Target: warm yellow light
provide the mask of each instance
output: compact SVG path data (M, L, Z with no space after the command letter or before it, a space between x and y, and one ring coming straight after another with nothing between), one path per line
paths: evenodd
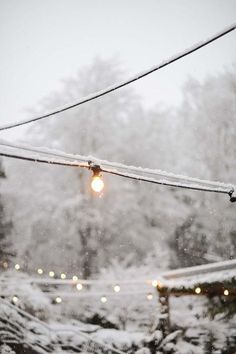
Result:
M152 286L155 287L157 287L158 283L158 281L157 280L153 280L152 282Z
M101 180L101 176L97 175L96 175L92 177L91 188L92 188L94 192L99 193L104 189L104 183L102 179Z
M199 287L198 286L195 290L196 295L197 294L200 294L201 292L201 288Z
M54 271L49 271L49 275L50 277L54 277L55 275Z
M119 293L121 289L119 285L115 285L114 287L114 291L118 293L118 291Z
M12 301L15 303L17 303L19 299L18 298L17 296L13 296Z
M6 261L4 262L3 263L3 268L6 268L4 269L8 268L8 262Z
M77 290L80 291L83 289L83 285L80 283L79 282L76 286Z
M61 273L61 279L66 279L66 274L65 273Z
M38 274L41 275L43 274L43 271L40 267L37 271Z
M78 278L75 274L72 278L73 281L78 281Z
M107 301L107 300L106 296L102 296L100 300L101 300L102 303L106 303Z
M20 270L20 265L19 264L15 264L15 268L16 270Z
M152 293L148 293L147 296L147 298L149 301L153 299L153 294Z
M224 295L227 296L229 295L229 292L226 288L224 291Z
M58 304L62 302L62 301L61 297L58 296L58 298L57 296L55 300L57 304L58 302Z

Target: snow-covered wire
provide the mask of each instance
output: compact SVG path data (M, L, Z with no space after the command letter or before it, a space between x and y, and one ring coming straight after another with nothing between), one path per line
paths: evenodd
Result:
M125 164L116 163L98 159L90 156L86 156L70 154L63 152L42 147L36 147L23 144L19 144L8 142L4 140L0 140L0 145L4 146L11 149L24 150L32 152L51 156L60 157L67 160L55 160L51 159L48 160L37 155L35 156L24 156L17 153L12 154L4 151L0 152L0 156L2 156L37 162L53 164L65 166L80 167L91 169L91 160L93 160L93 164L98 164L102 172L140 181L169 186L201 191L229 194L234 191L233 185L211 181L174 174L163 171L124 165ZM162 179L157 179L148 177L144 175L149 175L163 177ZM69 163L68 159L72 159L73 161ZM129 173L134 171L139 173L131 173ZM122 171L129 171L125 172Z
M231 186L227 189L220 187L216 188L208 187L203 187L199 185L195 184L188 184L175 182L171 182L166 179L155 179L141 176L136 174L132 174L121 172L114 170L104 168L100 166L100 171L110 174L134 180L156 184L165 186L169 186L179 188L200 191L211 192L227 194L229 195L235 189ZM47 163L53 165L67 166L74 167L82 167L86 168L91 169L90 164L84 165L74 162L55 160L34 156L24 156L22 155L3 152L0 152L0 156L28 161L32 162Z
M109 285L113 286L117 285L138 284L144 284L148 285L152 284L153 280L149 279L134 279L120 280L114 279L108 280L86 279L80 279L76 280L70 279L63 279L41 278L37 278L31 277L28 279L21 279L21 283L27 284L30 283L38 284L57 285L75 285L79 284L86 285L104 285L108 286ZM4 279L3 277L0 281L1 282L6 282L6 280L9 284L9 279ZM152 279L156 279L156 277Z
M115 297L113 298L122 297L131 296L141 295L154 294L154 291L138 291L134 290L136 291L117 292L119 293L111 292L105 292L107 291L99 292L91 292L89 291L84 293L82 292L47 292L46 295L52 297L60 296L61 297L85 297L83 298L92 297L103 297L101 296L110 297Z
M159 64L152 67L147 70L140 72L124 81L111 85L106 88L91 94L82 98L76 102L54 110L54 111L41 115L37 117L17 121L13 123L0 126L0 131L6 130L41 120L58 114L66 111L83 104L96 99L110 93L114 91L130 84L148 75L169 65L202 48L217 40L222 37L236 29L236 22L230 26L212 36L205 40L200 42L169 58L163 61Z
M84 165L74 162L75 163L68 161L62 161L50 159L47 159L42 157L30 156L26 156L4 152L0 152L0 156L18 159L33 162L44 163L54 165L64 166L77 167L84 167L88 168L88 166L84 166Z
M143 174L152 176L156 176L166 178L177 181L179 180L192 183L193 182L207 186L231 188L232 186L228 184L220 182L205 180L200 179L172 173L157 169L153 169L131 166L129 166L119 163L102 160L92 156L85 156L77 154L72 154L68 153L58 150L52 149L45 147L37 147L26 144L10 142L2 139L0 139L0 146L5 146L9 148L18 149L42 154L50 156L58 157L62 158L71 159L77 162L85 162L92 161L97 164L104 168L109 167L119 170L130 172L138 172L138 174Z
M103 292L85 291L86 292L80 291L70 291L72 292L66 291L62 292L58 291L59 292L51 291L43 291L46 296L53 298L59 297L63 298L68 297L86 298L93 297L102 297L104 296L109 298L112 297L116 298L119 297L126 297L139 295L143 295L147 296L149 294L155 294L155 292L153 291L136 291L114 292L108 292L104 290ZM5 292L0 292L0 296L7 297L11 296L13 294Z

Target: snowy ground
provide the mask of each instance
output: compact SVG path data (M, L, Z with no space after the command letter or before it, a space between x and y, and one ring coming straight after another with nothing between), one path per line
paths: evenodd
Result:
M213 353L227 353L226 348L233 347L236 342L235 316L224 321L224 315L217 315L213 321L207 314L207 299L204 297L188 296L180 298L170 297L170 316L172 331L169 336L163 338L161 331L153 330L158 321L159 312L156 299L153 302L148 312L142 305L143 300L139 300L142 316L136 311L134 306L129 310L134 312L129 316L127 328L122 330L122 323L116 328L105 328L103 323L96 324L86 323L86 314L90 316L92 311L96 314L102 314L106 320L105 327L109 327L109 320L115 319L111 312L122 313L122 303L118 302L109 305L106 311L98 306L94 300L88 298L89 303L86 308L84 301L75 302L74 314L80 314L84 311L83 322L74 315L72 319L70 310L67 314L67 308L66 303L53 304L50 298L35 285L26 284L22 281L27 279L27 275L7 272L11 277L6 284L1 276L1 295L4 291L9 294L6 298L1 300L0 313L0 344L7 343L16 353L20 353L24 345L26 353L67 353L71 352L90 353L127 353L150 354L155 346L155 353L164 353L198 354L207 352L207 346L211 346ZM148 322L149 313L150 309L155 309L156 324ZM12 353L6 347L2 346L1 353ZM18 301L13 304L13 297L17 293ZM68 309L72 310L73 298L68 305ZM142 325L142 321L146 322L146 326ZM113 321L118 325L120 323Z

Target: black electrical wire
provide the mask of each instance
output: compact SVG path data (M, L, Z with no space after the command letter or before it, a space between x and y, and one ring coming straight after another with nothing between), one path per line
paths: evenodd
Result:
M51 158L52 157L58 157L61 159L76 161L78 163L84 162L89 164L94 169L97 164L99 168L106 168L125 173L137 175L141 175L145 174L153 177L147 177L156 179L157 178L168 179L168 181L176 182L180 181L181 183L196 184L206 188L210 187L215 188L220 188L226 190L232 190L232 185L219 182L204 180L197 178L190 177L182 175L178 175L173 173L168 173L164 171L147 169L133 166L128 166L123 164L106 161L100 159L96 159L92 158L93 161L87 156L69 154L62 151L53 150L48 148L42 147L37 147L29 145L21 144L17 143L9 142L5 140L0 140L0 145L12 149L21 150L39 154L47 155Z
M100 167L100 171L110 174L130 179L135 180L161 185L198 191L212 192L224 194L229 194L230 198L234 191L233 188L228 190L219 188L213 188L203 187L192 184L192 185L181 183L174 182L170 182L167 180L160 180L148 178L141 176L133 174L124 173L114 170L112 170ZM0 152L0 156L28 161L33 162L44 163L54 165L74 167L79 167L84 168L91 169L91 161L88 161L87 164L83 164L74 162L67 161L53 160L48 160L44 158L40 157L33 157L14 154L4 152Z
M44 158L24 156L20 155L13 154L2 152L0 152L0 156L18 159L26 161L42 163L53 165L66 166L75 167L88 168L87 165L84 165L79 163L66 161L48 160Z
M0 131L10 129L37 121L53 116L71 109L91 101L110 93L116 90L126 86L142 78L175 62L187 56L217 40L222 37L236 29L236 22L234 24L228 27L214 35L206 40L199 43L189 48L184 51L173 56L159 64L145 71L139 73L130 78L125 81L112 85L102 90L82 98L77 102L73 104L65 106L64 108L57 109L51 112L34 118L30 118L10 124L0 126Z
M185 189L200 191L211 192L226 194L230 195L229 194L232 190L233 189L229 190L229 191L217 188L200 187L200 186L184 184L183 183L171 182L164 180L157 180L149 178L146 178L142 176L136 176L132 174L123 173L116 171L109 170L102 168L101 167L101 172L105 172L110 174L119 176L134 180L147 182L160 185L174 187Z

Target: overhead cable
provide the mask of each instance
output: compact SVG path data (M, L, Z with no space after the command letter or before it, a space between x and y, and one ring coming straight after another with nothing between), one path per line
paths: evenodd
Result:
M100 161L96 159L94 165L95 166L99 166L100 171L106 173L134 180L152 183L162 185L193 190L211 192L229 194L231 202L232 201L234 189L233 185L226 184L218 182L214 182L197 179L187 178L189 177L179 178L178 176L178 181L171 181L165 173L161 179L153 178L143 175L149 171L155 174L155 170L151 170L128 166L126 165ZM33 148L38 153L35 155L23 155L18 152L10 153L6 150L0 151L0 156L19 159L34 162L46 163L56 165L75 167L81 167L91 169L91 158L79 155L68 155L73 157L73 161L53 159L51 158L46 158L39 155L39 150L43 154L50 155L50 149ZM124 172L121 169L135 170L136 173ZM111 166L114 168L107 168L103 166L106 164ZM211 186L203 185L208 183L213 183ZM78 162L76 156L80 157ZM176 176L171 173L172 178ZM63 153L63 158L67 154ZM15 148L16 150L20 150L20 148ZM30 151L32 148L26 148ZM56 156L60 156L58 152ZM52 149L52 153L55 154ZM157 175L159 172L157 169Z
M72 154L68 153L58 150L52 149L45 147L37 147L26 144L10 142L2 139L0 139L0 146L5 146L11 149L17 149L45 155L50 156L62 158L68 160L68 159L80 164L84 162L88 164L88 162L92 163L99 165L103 169L109 167L115 169L115 172L124 172L134 173L140 175L159 177L166 179L175 181L179 181L189 183L194 183L201 184L201 186L210 186L225 189L228 193L232 188L231 184L214 181L204 180L200 179L172 173L168 172L158 169L152 169L140 167L132 166L114 162L104 160L91 156L85 156L77 154ZM80 167L88 167L88 165L84 165Z
M106 88L91 94L87 96L83 97L74 103L65 105L64 107L58 108L48 113L46 113L37 117L20 120L15 122L0 126L0 131L14 128L20 126L38 121L58 114L99 98L128 85L138 80L175 62L185 57L217 40L231 32L236 29L236 22L230 26L212 36L205 40L200 42L188 48L181 52L176 54L156 65L129 78L128 79L112 85Z

